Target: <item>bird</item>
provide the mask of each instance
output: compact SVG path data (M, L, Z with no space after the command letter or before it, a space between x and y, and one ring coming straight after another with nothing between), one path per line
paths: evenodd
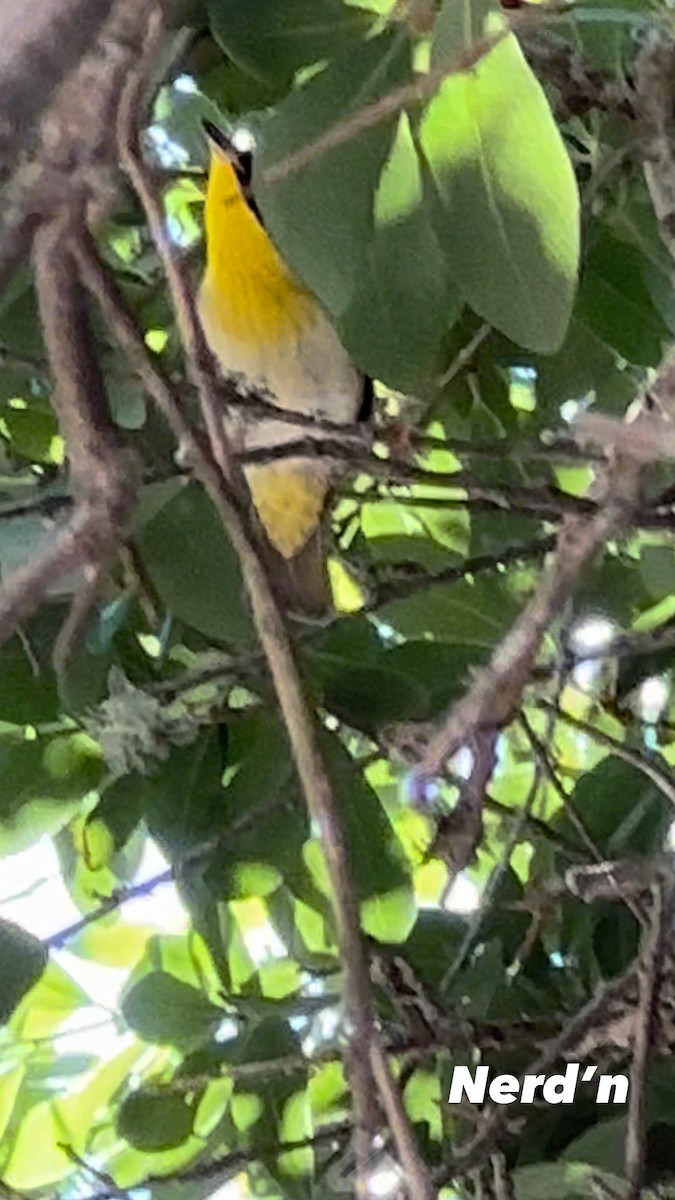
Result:
M203 126L211 155L205 201L206 262L197 302L206 338L224 374L241 378L245 388L262 395L284 411L350 425L369 417L372 407L372 383L352 362L326 309L289 267L267 231L251 190L253 153L236 149L230 138L215 123L205 120ZM294 455L244 467L252 501L268 541L267 556L277 590L289 609L299 615L321 616L331 609L331 596L327 566L328 540L326 517L330 491L341 471L334 461ZM323 436L307 426L265 416L246 419L245 407L224 419L234 452L276 448L300 438Z

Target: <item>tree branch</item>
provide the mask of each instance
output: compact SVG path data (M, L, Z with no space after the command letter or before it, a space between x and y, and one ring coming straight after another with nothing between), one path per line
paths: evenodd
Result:
M665 951L665 939L670 932L665 919L670 906L666 904L663 883L657 882L652 887L651 926L638 971L638 1008L635 1016L636 1022L630 1074L629 1102L625 1154L625 1172L629 1186L626 1200L640 1200L644 1183L646 1128L646 1077L649 1055L654 1035L655 1007L658 996L660 975Z
M561 526L553 561L543 575L532 597L493 654L490 666L479 674L463 698L451 709L433 737L421 759L420 771L423 775L436 776L446 761L480 728L501 727L511 720L530 677L546 631L573 595L580 576L606 542L627 524L639 509L640 497L639 489L642 460L635 461L626 453L612 455L604 477L597 482L598 499L593 515L568 517ZM665 358L649 393L668 391L675 366L675 357L672 353Z
M49 585L69 571L80 569L84 574L83 585L54 649L54 663L60 671L89 612L94 596L94 585L114 554L135 502L137 473L133 456L120 448L108 411L107 400L82 294L70 253L71 221L78 218L77 211L42 226L35 236L35 277L44 336L55 386L52 401L69 453L71 488L75 503L74 513L61 533L32 563L14 573L0 590L0 641L12 632L21 618L29 614L43 598Z
M0 14L0 183L8 177L29 137L32 125L48 105L56 87L76 66L96 37L114 5L114 0L24 0L21 4L8 4Z
M353 889L343 828L319 746L315 719L309 708L286 625L251 533L248 515L230 485L235 469L226 436L214 362L199 321L189 279L168 238L161 205L142 156L136 129L145 76L143 70L156 51L161 31L161 17L157 10L151 22L142 67L129 79L120 108L118 130L121 161L143 206L167 279L190 371L197 387L209 439L209 456L190 438L196 473L208 490L240 560L258 635L267 659L306 802L319 831L332 888L339 943L345 971L346 1012L352 1035L349 1062L358 1131L358 1163L362 1167L379 1123L368 1050L374 1034L369 973L361 933L358 907ZM156 378L154 369L146 363L143 376L153 382L153 396L161 394L165 411L167 398L163 382Z

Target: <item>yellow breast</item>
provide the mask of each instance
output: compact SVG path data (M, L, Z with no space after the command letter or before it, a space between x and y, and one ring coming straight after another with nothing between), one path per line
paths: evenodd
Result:
M215 152L212 159L205 210L207 265L198 300L206 335L224 371L241 373L255 386L265 386L282 408L305 413L322 413L337 421L353 421L358 410L362 384L331 322L315 297L292 275L246 200L233 165ZM270 540L286 559L298 554L321 520L330 481L330 468L314 459L294 457L246 469L252 498ZM235 441L242 447L272 446L307 435L307 429L265 418L232 430Z

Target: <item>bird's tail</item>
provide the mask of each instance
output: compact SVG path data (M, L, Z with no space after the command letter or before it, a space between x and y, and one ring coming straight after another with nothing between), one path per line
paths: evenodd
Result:
M278 599L291 614L315 618L325 617L332 607L332 595L327 564L326 530L319 524L298 553L288 559L271 547L270 569Z

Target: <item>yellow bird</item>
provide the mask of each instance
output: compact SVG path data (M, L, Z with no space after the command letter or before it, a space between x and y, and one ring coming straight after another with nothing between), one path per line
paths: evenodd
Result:
M253 389L265 389L281 409L346 424L368 415L372 395L370 382L354 368L322 303L290 272L265 229L251 194L251 155L237 151L227 137L211 122L204 122L211 156L205 211L206 267L199 294L199 306L205 333L224 373L239 373ZM324 612L330 603L325 544L325 514L329 490L336 477L336 467L317 458L289 457L245 468L252 499L272 549L271 560L279 588L292 610L313 615ZM272 448L313 434L311 428L265 417L246 420L245 414L228 419L228 431L235 449Z

